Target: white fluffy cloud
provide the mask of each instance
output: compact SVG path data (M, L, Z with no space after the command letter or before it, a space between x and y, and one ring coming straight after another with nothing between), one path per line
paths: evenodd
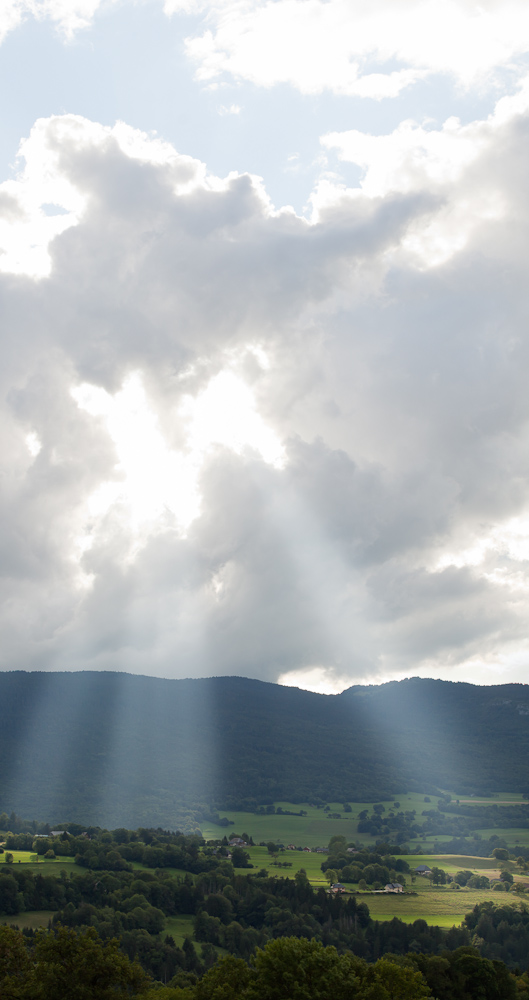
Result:
M437 208L430 220L411 227L401 247L423 267L449 259L457 249L461 249L483 221L502 218L508 211L507 204L508 194L504 189L504 177L495 170L483 169L483 165L496 156L496 150L509 122L520 121L529 109L529 81L526 77L516 94L499 100L488 119L463 125L458 118L451 117L439 128L422 126L413 121L404 121L389 135L372 135L356 130L330 133L322 137L323 146L337 151L340 159L357 164L364 171L359 188L348 193L353 197L383 198L389 195L425 192L437 200ZM324 180L312 198L315 211L336 198L335 185Z
M508 66L514 71L516 62L529 48L529 12L523 0L512 0L508 3L491 0L484 5L468 0L377 0L368 4L352 0L224 0L205 4L202 0L165 0L165 13L200 12L207 14L207 29L188 39L188 52L196 63L199 79L212 81L225 74L266 87L287 82L307 95L329 90L337 93L378 99L395 96L416 81L430 74L448 74L464 87L491 82L497 72Z
M110 6L116 0L0 0L0 43L9 32L20 25L28 17L33 17L39 20L48 19L54 23L67 40L71 39L76 32L90 25L97 10L103 5Z
M312 221L272 208L261 182L247 175L216 178L200 163L124 125L107 128L74 115L40 120L24 146L20 175L0 191L0 205L5 218L2 290L5 339L2 373L2 663L4 667L121 669L178 676L234 673L332 687L359 679L423 672L489 679L488 669L522 677L526 664L525 609L528 588L529 414L525 374L529 353L524 297L528 215L524 194L529 157L526 102L523 91L486 121L467 126L452 122L436 132L408 124L387 137L328 135L325 143L365 168L364 186L352 191L331 181L315 195ZM446 230L445 254L419 261L417 247L438 225ZM464 242L453 238L462 218L467 220ZM65 215L46 215L43 204L63 208ZM42 220L65 219L56 229ZM494 211L478 209L494 198Z

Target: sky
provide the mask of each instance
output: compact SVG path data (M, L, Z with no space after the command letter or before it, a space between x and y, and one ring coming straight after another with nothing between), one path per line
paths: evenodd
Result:
M244 676L332 693L350 686L415 676L488 684L527 681L529 662L529 278L529 6L522 0L78 0L0 0L0 335L2 339L0 445L0 668L4 670L115 670L165 677Z

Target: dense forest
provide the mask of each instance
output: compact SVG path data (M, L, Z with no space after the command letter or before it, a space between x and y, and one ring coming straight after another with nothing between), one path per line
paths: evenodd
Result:
M225 677L195 680L166 680L116 673L41 673L9 672L0 674L0 765L2 776L0 807L51 820L59 815L107 826L178 825L185 809L254 808L275 801L378 801L409 790L448 788L457 793L482 792L506 787L523 792L528 790L529 687L520 684L491 687L418 679L350 689L339 696L326 696L246 679Z
M463 947L434 956L413 952L405 956L388 955L371 964L349 953L339 954L334 947L304 938L284 937L271 941L262 949L256 949L249 963L229 955L214 964L199 979L192 968L180 971L169 983L152 980L136 961L131 961L119 950L117 940L103 941L92 928L79 932L62 927L29 940L13 928L0 927L0 989L3 1000L104 1000L128 997L150 1000L352 1000L469 1000L526 1000L529 995L529 978L526 973L510 973L503 963L482 958L473 948Z
M485 902L474 907L460 928L442 929L419 919L410 924L400 920L374 921L364 900L352 895L343 896L312 887L302 870L292 878L271 877L265 869L235 873L220 841L214 843L162 829L96 830L83 837L72 823L60 837L34 839L40 851L76 859L75 869L69 872L56 862L53 874L40 874L28 865L2 864L0 872L0 913L12 926L0 926L0 995L7 1000L97 1000L124 995L164 1000L337 1000L375 1000L436 998L443 1000L509 1000L528 998L529 910L522 901L505 905ZM353 859L366 878L405 877L409 870L406 859L360 852ZM17 919L23 911L54 911L48 931L18 930ZM165 929L166 918L188 915L193 930L179 947ZM348 854L342 837L334 837L322 867L338 864ZM11 834L5 847L23 848L30 833ZM132 869L132 853L153 867L148 870ZM164 859L173 864L178 859L181 875L159 864ZM219 959L219 947L228 956Z

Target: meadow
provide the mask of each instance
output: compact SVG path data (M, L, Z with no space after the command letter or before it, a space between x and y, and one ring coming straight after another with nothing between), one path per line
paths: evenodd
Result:
M233 822L234 826L224 827L205 821L200 824L202 833L206 840L218 838L225 834L228 838L246 831L256 842L273 840L286 846L290 843L304 847L326 846L333 835L344 835L348 841L357 838L358 815L365 809L372 810L373 802L351 802L351 813L345 813L342 802L329 802L330 814L340 814L340 819L326 818L329 814L309 803L297 804L276 801L275 806L291 812L305 811L306 815L302 817L289 815L273 814L260 815L253 813L229 811L222 811L220 816ZM402 810L416 810L419 815L423 809L430 807L424 801L424 794L411 793L399 797L395 800L380 801L388 811L394 807L394 801L398 801ZM362 841L367 844L375 840L368 835L362 835ZM432 805L437 805L437 797L432 797Z
M11 853L13 857L13 863L37 863L37 854L27 851L11 851L0 855L0 863L6 863L6 853Z
M194 924L194 917L180 914L173 916L167 917L165 927L162 936L169 935L174 939L175 943L178 947L182 947L186 937L193 938Z
M326 847L334 834L343 835L347 841L372 847L376 839L357 831L359 814L365 809L372 811L373 803L351 803L351 813L344 813L343 803L329 803L331 813L341 813L341 819L328 819L324 810L313 805L276 802L275 806L291 812L306 811L306 816L225 812L220 814L233 822L227 827L205 822L200 826L205 840L217 840L244 834L252 837L255 845L247 848L253 869L235 869L242 876L264 869L268 875L278 878L292 878L303 869L314 888L327 888L328 882L320 867L327 855L300 851L278 851L275 858L262 843L294 844L298 847ZM405 894L386 894L382 892L361 892L356 885L348 884L346 891L365 901L374 919L387 920L397 917L406 922L422 919L441 926L457 925L475 905L489 900L506 905L519 905L519 897L514 893L501 893L492 889L478 890L463 887L458 890L445 886L435 886L423 877L407 874ZM492 878L499 878L500 868L497 859L433 853L426 838L410 842L415 854L403 856L412 868L419 863L441 868L450 876L463 869ZM28 851L13 851L14 865L23 864L35 873L58 876L63 869L69 874L81 871L71 858L43 859ZM383 802L386 810L416 811L419 820L423 810L436 808L438 797L411 793ZM167 918L165 931L179 944L193 932L192 918L183 915ZM499 828L480 831L484 840L496 832L513 847L516 843L529 844L529 830ZM514 804L522 801L517 793L497 792L494 796L460 800L462 804ZM18 926L47 926L50 914L17 915ZM513 862L500 865L510 869L516 881L528 882ZM168 873L184 879L186 872L177 869L164 869ZM149 870L142 863L132 862L134 870ZM438 836L437 844L451 838ZM0 863L5 863L5 855L0 855Z
M68 874L80 871L79 867L75 865L73 857L60 857L52 859L45 859L31 852L25 851L12 851L13 857L13 866L22 864L35 874L46 875L59 875L61 870L66 870ZM6 864L5 855L0 855L0 863ZM12 867L10 862L7 867Z
M273 804L291 812L306 811L305 817L276 814L262 815L247 812L221 811L220 816L231 821L233 825L225 827L203 820L200 825L205 840L216 839L225 835L229 838L244 832L253 838L255 843L273 841L278 844L314 847L327 845L333 835L344 835L348 841L360 841L367 846L375 843L377 838L366 833L358 834L358 817L363 810L372 811L373 802L350 802L351 812L345 814L342 802L329 802L330 814L340 814L341 819L329 819L323 809L307 803L295 804L281 801ZM435 795L427 796L423 793L411 792L399 795L392 799L380 801L386 811L415 811L420 822L424 810L435 809L440 798ZM518 793L499 791L488 797L472 798L459 798L460 803L467 805L501 805L528 804ZM529 829L501 829L479 830L484 840L497 833L511 844L529 845ZM440 835L433 837L421 837L411 842L414 851L421 850L427 853L434 843L448 842L452 839L452 835ZM458 799L457 793L451 792L452 799Z
M420 918L432 925L447 927L460 924L466 915L475 905L488 901L516 906L521 904L516 893L500 893L492 889L478 890L462 887L456 890L446 886L435 886L427 878L409 873L405 875L407 892L400 894L387 894L383 892L361 892L356 885L346 885L346 894L354 894L358 900L365 901L373 918L380 920L392 920L395 916L409 924ZM270 877L293 878L299 871L304 870L313 888L328 888L328 882L320 865L327 855L297 851L278 851L275 857L269 853L267 847L253 846L245 848L256 871L264 869ZM455 875L458 871L466 870L492 878L498 878L501 870L496 859L462 855L422 854L418 856L402 855L412 868L419 863L441 868L449 875ZM502 867L511 870L515 880L527 884L528 878L520 875L514 862L502 863ZM250 873L248 869L238 868L234 872L243 876ZM276 819L279 824L290 817L276 816L269 819ZM276 866L275 860L288 863L288 867ZM186 923L182 917L182 928Z
M0 925L8 925L15 924L19 929L30 928L35 929L43 928L47 928L54 915L54 911L48 910L31 911L20 913L15 916L0 916Z

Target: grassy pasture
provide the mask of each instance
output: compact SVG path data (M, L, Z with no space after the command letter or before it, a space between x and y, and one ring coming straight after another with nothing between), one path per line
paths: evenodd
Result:
M461 855L433 854L430 855L424 854L414 858L409 856L404 856L410 865L411 870L419 864L425 864L432 868L435 866L440 868L450 874L454 874L458 871L463 870L468 870L480 874L484 874L488 877L499 877L494 874L495 869L499 872L497 859L491 858L484 858L473 856Z
M176 946L182 948L185 938L187 937L191 938L198 953L200 953L201 942L196 942L194 938L194 918L189 915L176 915L171 917L166 917L166 924L164 929L159 936L162 941L166 935L172 936L175 942ZM215 950L219 957L229 953L224 948L214 945Z
M371 917L375 920L391 920L395 917L407 924L412 924L414 920L426 920L427 924L437 925L437 927L456 927L463 922L465 915L475 904L469 904L468 908L461 904L458 893L451 893L456 899L432 898L427 901L419 896L407 896L396 893L391 896L381 892L380 895L370 896L366 894L365 898Z
M74 859L70 857L68 858L61 858L45 861L41 859L38 863L27 863L27 867L35 874L39 874L43 876L47 876L52 875L59 878L61 870L65 870L69 875L73 873L79 874L84 870L74 864Z
M7 925L17 925L20 929L27 928L31 928L35 929L42 928L47 928L49 922L53 917L55 911L47 910L41 911L29 911L17 914L13 916L0 915L0 924Z
M320 866L326 855L293 851L279 852L277 860L283 862L291 862L292 867L287 868L275 867L272 863L274 859L268 852L267 848L257 847L250 847L245 849L249 853L251 862L257 870L265 869L269 877L286 878L293 878L301 869L305 869L308 878L312 885L316 887L329 885ZM252 874L248 869L235 869L236 874Z
M221 814L234 822L235 826L223 827L205 822L201 824L202 833L206 840L222 838L225 834L229 838L235 834L248 833L256 842L272 840L277 843L287 844L292 843L298 846L326 846L331 836L342 833L349 841L357 836L357 816L361 808L349 814L345 814L341 804L331 804L331 811L341 813L342 820L328 820L323 810L305 804L300 806L284 803L277 804L294 811L307 810L307 817L275 815L256 815L252 813L236 812L227 812Z
M29 851L8 851L5 853L0 855L0 863L6 863L6 853L11 853L13 856L13 864L22 863L26 864L31 863L37 863L37 854Z
M256 842L273 840L283 844L293 843L297 846L326 846L331 836L338 834L343 835L350 841L358 837L357 830L358 816L365 809L372 810L373 803L361 802L350 802L352 812L344 813L343 802L329 802L330 812L342 815L340 820L327 819L327 815L323 810L307 803L295 804L284 802L276 802L275 806L294 812L304 810L308 814L304 817L277 815L257 815L253 813L226 811L221 811L221 817L225 817L234 822L234 826L223 827L204 821L200 827L206 840L219 838L247 832ZM423 809L435 807L438 801L438 796L431 797L431 803L425 803L423 794L411 793L397 796L382 803L388 812L393 809L395 800L400 803L398 811L416 810L419 816ZM374 838L362 833L361 838L365 844L374 842Z
M373 803L361 802L351 802L351 813L344 813L343 803L329 802L330 812L342 814L340 820L327 819L323 810L307 803L295 804L277 801L274 806L296 812L302 809L308 813L306 817L277 815L256 815L252 813L228 811L220 814L234 822L233 826L223 827L207 822L201 824L202 833L206 840L228 837L245 832L257 842L273 840L284 844L293 843L297 846L326 846L332 835L344 835L348 841L359 839L367 846L375 843L376 838L366 834L357 834L358 815L365 809L372 811ZM415 810L419 819L424 810L436 807L440 799L437 795L426 796L422 793L412 792L397 794L394 799L382 801L386 810L405 811ZM488 797L458 799L462 804L481 805L525 803L518 793L499 791ZM529 845L529 830L499 829L479 830L484 840L495 833L504 838L511 844ZM452 835L421 838L411 844L426 849L435 842L452 841ZM458 796L455 792L451 792L454 801ZM395 800L400 803L397 810L394 805ZM424 802L429 797L431 802Z
M492 828L479 831L483 839L487 839L492 835L496 834L505 839L509 845L511 849L515 849L517 844L524 847L529 846L529 829L517 828Z
M347 885L347 891L366 903L373 919L390 920L395 917L410 923L417 919L425 919L428 923L446 927L460 924L464 917L476 904L489 900L506 905L517 905L520 899L514 894L496 892L492 890L474 890L463 887L456 891L447 886L435 886L427 879L421 876L415 876L415 881L411 883L411 874L406 874L407 889L414 891L415 895L360 892L356 885ZM264 868L270 876L293 878L300 869L304 868L310 881L314 888L326 888L328 884L320 866L326 855L289 851L279 853L278 860L292 862L292 868L275 868L266 848L248 847L252 863L259 869ZM461 870L468 870L492 878L499 877L500 869L494 859L467 856L439 855L404 856L412 869L415 864L424 863L432 867L437 866L452 875ZM237 874L248 874L248 869L236 869Z
M167 917L165 927L161 934L162 939L167 935L171 935L178 947L182 947L185 938L189 937L193 940L193 917L189 915L179 915Z
M497 804L499 805L528 804L528 800L522 798L520 794L516 792L502 792L497 792L490 796L468 797L462 797L452 793L452 798L459 799L460 804L471 804L482 805Z

